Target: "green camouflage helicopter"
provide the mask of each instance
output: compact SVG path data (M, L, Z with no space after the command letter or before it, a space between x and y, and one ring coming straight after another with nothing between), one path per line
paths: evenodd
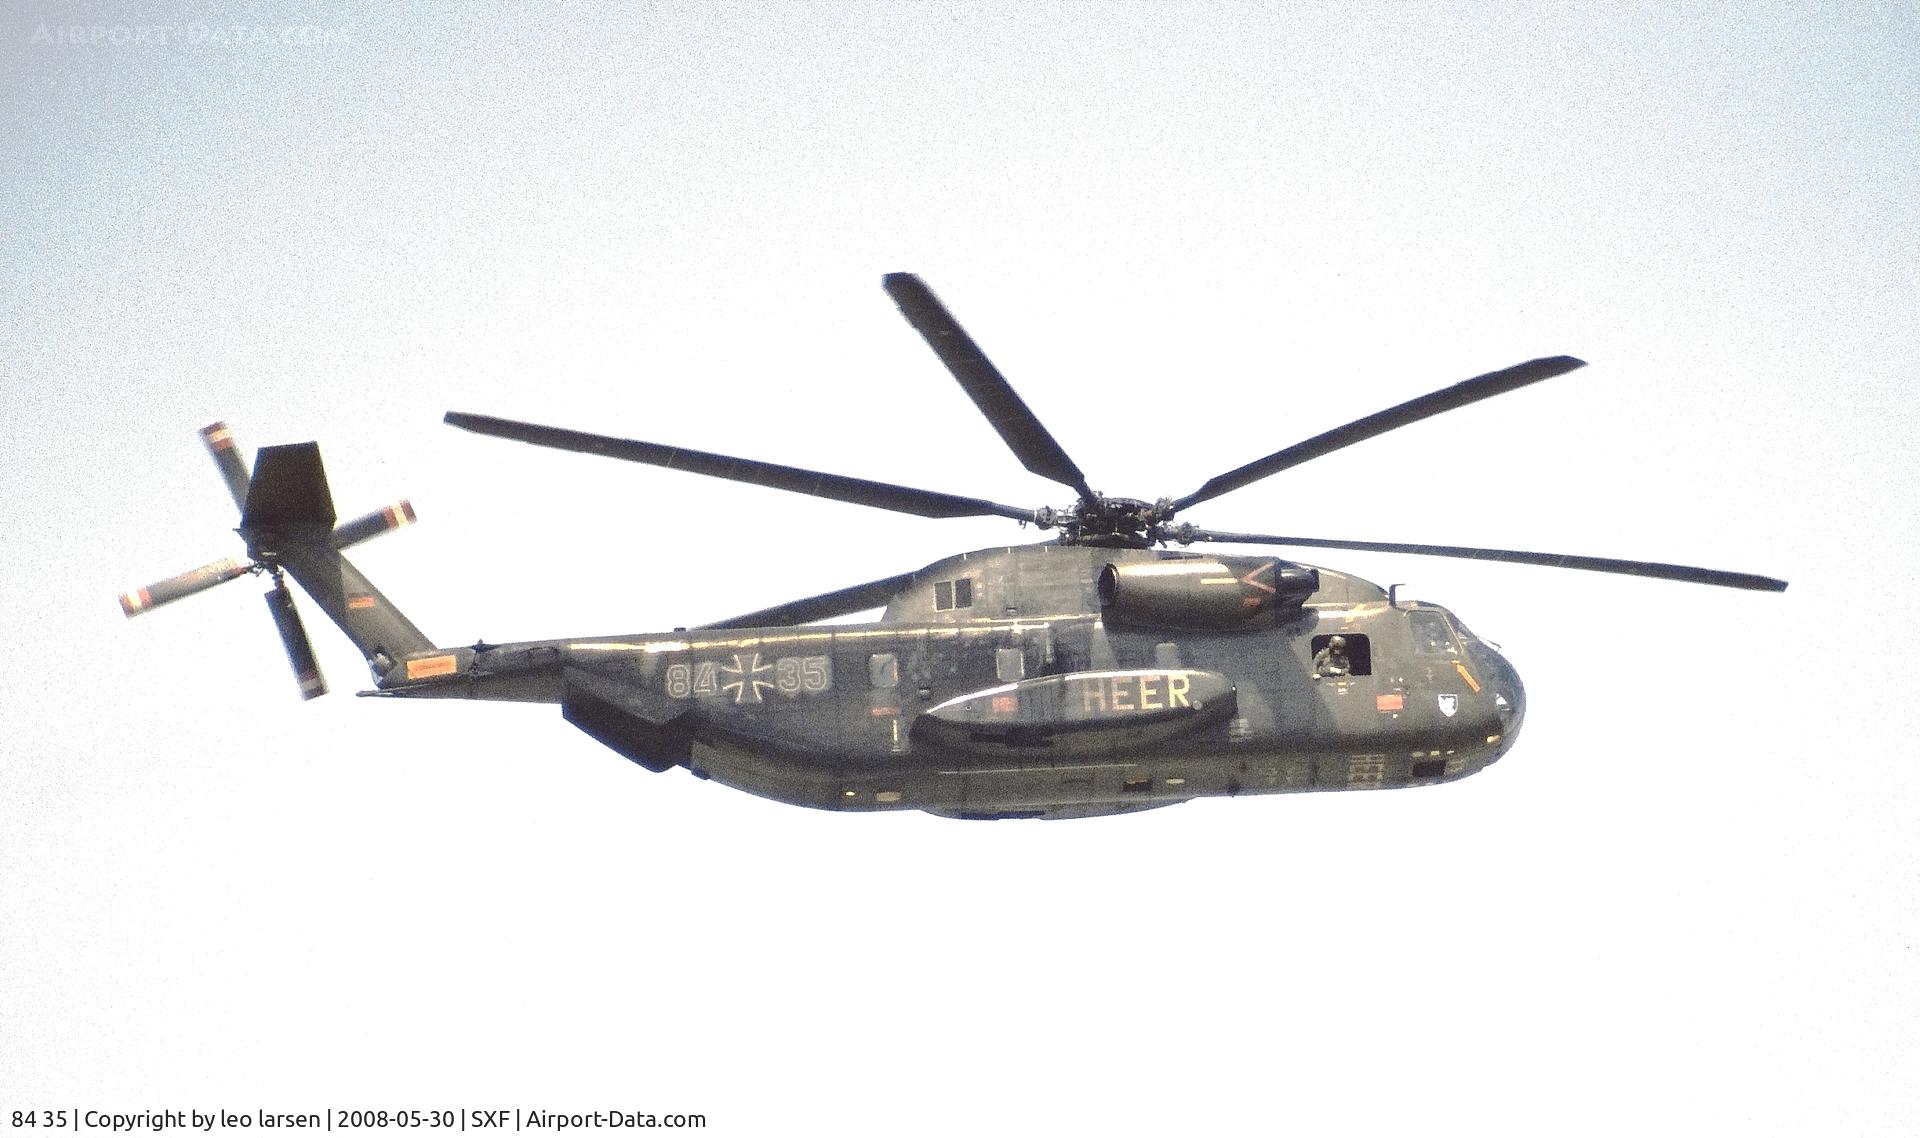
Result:
M1384 551L1571 568L1757 590L1785 590L1775 578L1668 564L1507 550L1212 531L1173 519L1193 506L1356 442L1584 366L1571 356L1538 359L1464 381L1318 435L1211 479L1189 495L1152 502L1101 495L919 277L895 273L883 285L1025 468L1078 494L1071 507L1038 509L457 411L446 422L482 434L600 455L926 517L1000 516L1059 532L1053 542L966 552L920 569L693 628L646 634L440 648L417 628L342 555L349 546L414 520L405 501L339 526L316 443L262 448L250 473L224 424L201 432L235 499L249 559L220 561L121 596L129 617L249 573L271 578L267 601L305 698L326 690L283 576L291 575L360 649L371 665L378 697L552 702L582 732L652 772L676 768L785 803L835 810L913 809L963 819L1086 817L1137 811L1207 796L1401 787L1449 782L1480 771L1511 749L1525 716L1525 692L1513 666L1442 606L1412 601L1350 574L1261 554L1217 554L1164 550L1196 543ZM882 619L865 623L814 624L883 606Z

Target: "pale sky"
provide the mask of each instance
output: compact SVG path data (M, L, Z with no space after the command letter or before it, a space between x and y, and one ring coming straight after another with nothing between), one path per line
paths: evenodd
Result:
M1920 255L1920 21L1902 5L1484 10L1478 5L611 5L558 16L512 4L439 11L317 3L290 21L276 6L16 5L0 25L0 780L0 1108L506 1107L704 1112L710 1134L1906 1133L1920 1110L1920 777L1913 757ZM1499 766L1440 789L1202 801L1130 818L995 824L804 811L622 761L542 707L364 701L361 659L312 604L302 608L335 694L302 705L250 580L127 622L117 592L241 550L230 500L194 431L226 418L244 447L317 438L343 515L409 495L422 524L356 551L355 562L440 643L645 631L701 622L1038 535L997 519L931 522L474 437L439 423L450 408L543 421L1035 506L1071 496L1021 470L878 286L894 270L922 273L1103 492L1152 499L1421 392L1543 354L1577 354L1591 367L1319 460L1193 510L1210 528L1525 548L1682 562L1786 577L1784 596L1527 568L1316 550L1296 555L1443 602L1505 651L1529 686L1527 729Z

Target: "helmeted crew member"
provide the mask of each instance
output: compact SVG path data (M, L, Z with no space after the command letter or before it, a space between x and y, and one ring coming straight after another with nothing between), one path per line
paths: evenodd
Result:
M1346 642L1343 636L1335 635L1314 656L1314 675L1316 679L1326 676L1345 676L1350 674L1351 664L1346 652Z

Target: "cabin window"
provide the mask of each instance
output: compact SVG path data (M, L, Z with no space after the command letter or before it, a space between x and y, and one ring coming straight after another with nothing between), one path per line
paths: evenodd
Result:
M1365 634L1335 633L1312 637L1310 646L1313 656L1313 672L1316 678L1337 678L1351 675L1362 676L1372 674L1369 638ZM1335 644L1336 639L1342 643Z
M1445 619L1440 613L1430 610L1412 610L1408 614L1415 654L1425 656L1458 656L1460 653Z
M1001 682L1015 682L1025 678L1025 654L1022 648L1014 647L996 649L996 675Z
M897 656L892 653L870 655L869 665L870 685L876 689L890 689L898 686L899 672Z
M1428 759L1419 761L1413 763L1411 769L1411 777L1418 779L1443 777L1445 773L1446 761L1442 759Z
M972 607L974 602L973 580L969 578L961 578L956 580L936 582L934 586L935 607L938 612Z

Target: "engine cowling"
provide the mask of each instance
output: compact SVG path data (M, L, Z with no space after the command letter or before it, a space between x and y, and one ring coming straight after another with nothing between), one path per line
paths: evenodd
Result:
M1271 558L1238 556L1173 558L1159 561L1106 565L1097 585L1107 620L1144 627L1196 630L1226 630L1270 625L1296 611L1319 588L1318 570Z

